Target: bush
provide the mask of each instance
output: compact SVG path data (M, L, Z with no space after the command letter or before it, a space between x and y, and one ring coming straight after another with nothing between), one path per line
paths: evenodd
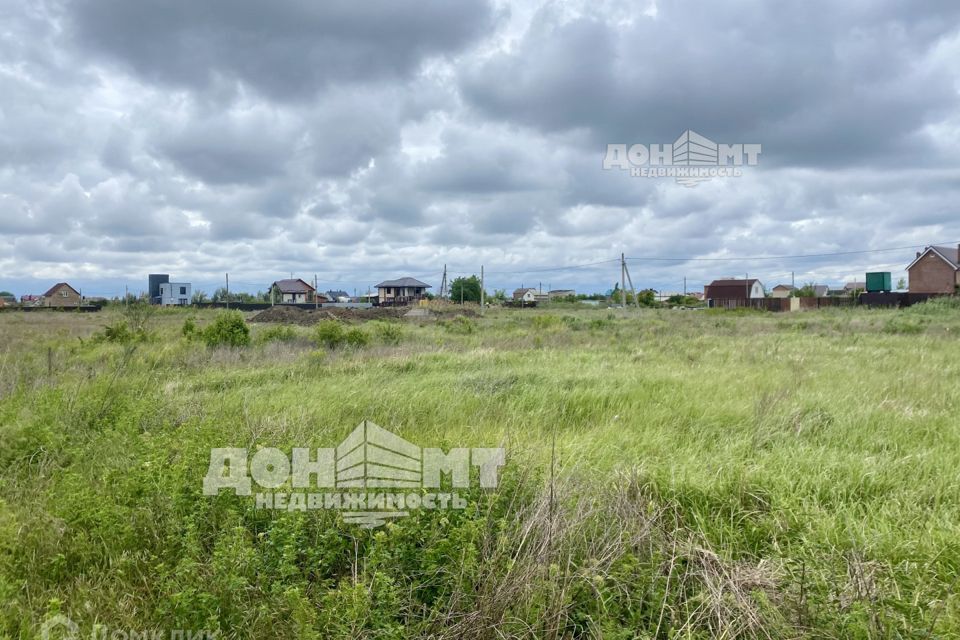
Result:
M560 324L561 320L558 316L550 314L540 315L534 316L531 323L533 328L539 331L547 330Z
M383 322L378 321L370 324L374 334L377 339L385 344L395 345L400 343L403 338L404 334L403 328L399 325L395 323Z
M370 342L370 338L368 334L358 327L355 327L348 330L345 334L345 341L350 347L361 348L367 346Z
M926 323L923 318L917 319L903 316L898 313L898 315L887 320L882 330L886 333L912 335L921 333L924 331Z
M345 332L342 323L336 320L324 320L317 324L315 331L314 339L319 346L332 349L341 345L345 339Z
M211 347L225 345L235 347L246 346L250 344L250 331L241 313L237 311L225 311L218 314L214 322L203 330L202 335L204 342Z
M180 333L188 340L192 340L199 337L200 332L193 318L189 318L185 320Z
M292 326L285 325L278 325L269 327L260 332L256 337L256 341L260 344L264 344L270 342L289 342L297 339L297 333Z
M906 311L911 314L916 315L929 315L954 314L960 310L960 297L954 296L944 296L940 297L934 297L922 302L909 307Z
M457 316L450 320L442 322L443 327L452 333L465 334L470 334L474 332L476 328L476 323L469 318L462 316Z
M93 337L94 342L126 343L134 341L136 337L135 333L130 329L128 323L124 320L120 320L113 324L105 326L102 331Z

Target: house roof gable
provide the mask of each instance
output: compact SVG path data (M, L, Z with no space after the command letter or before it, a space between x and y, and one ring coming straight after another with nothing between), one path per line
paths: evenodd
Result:
M315 290L312 286L301 279L284 279L274 282L272 286L277 288L282 293L305 293L313 291Z
M78 291L66 282L60 282L51 287L47 292L43 294L43 297L49 297L53 295L57 290L64 286L68 288L75 294L79 296L80 295Z
M397 287L416 287L429 288L432 286L411 277L404 277L397 279L384 281L376 285L376 288Z
M918 256L913 260L907 268L907 270L911 269L917 262L925 257L932 252L935 255L939 257L956 270L960 269L960 247L956 248L940 246L929 246Z

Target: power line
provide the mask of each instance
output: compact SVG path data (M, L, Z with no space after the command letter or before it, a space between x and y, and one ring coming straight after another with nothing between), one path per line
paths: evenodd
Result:
M808 254L769 256L727 257L707 258L685 257L672 258L662 257L642 257L626 258L627 260L638 261L743 261L770 260L799 259L809 258L832 257L867 254L884 252L899 251L910 249L924 248L931 245L911 245L905 246L877 249ZM958 244L957 240L937 243L943 245Z

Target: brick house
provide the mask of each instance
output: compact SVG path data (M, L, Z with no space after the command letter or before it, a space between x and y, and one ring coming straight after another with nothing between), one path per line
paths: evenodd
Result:
M81 305L81 296L79 292L66 282L62 282L56 284L41 296L42 306L51 307L75 307Z
M917 252L916 258L907 268L910 293L929 293L950 294L957 293L960 288L960 247L929 246L922 252Z

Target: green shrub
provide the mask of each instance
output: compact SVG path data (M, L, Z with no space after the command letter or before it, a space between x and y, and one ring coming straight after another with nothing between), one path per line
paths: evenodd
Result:
M375 337L381 342L385 344L395 345L401 342L404 336L404 331L402 327L396 323L378 321L369 324L372 329Z
M441 323L444 327L444 328L452 333L463 334L472 334L476 329L476 323L472 320L464 316L457 316L452 319Z
M541 331L546 330L559 325L561 321L558 316L550 314L546 314L542 315L533 316L532 323L532 327L537 330Z
M187 318L184 322L181 331L182 336L189 340L192 340L200 336L200 332L193 318Z
M324 347L332 349L341 345L345 339L345 332L342 323L336 320L331 319L329 320L324 320L317 324L314 333L314 338L318 346Z
M298 334L293 327L286 325L275 325L267 328L257 334L256 338L257 344L264 344L270 342L289 342L295 340Z
M954 296L944 296L931 298L921 303L909 307L906 311L911 314L916 315L929 315L952 314L960 312L960 297Z
M213 323L206 327L202 333L203 340L210 347L225 345L235 347L246 346L250 344L250 331L241 313L237 311L225 311L218 314Z
M888 319L884 325L882 330L886 333L911 335L923 332L926 324L923 318L913 318L898 314Z
M93 336L93 342L104 342L124 344L135 342L143 342L148 340L150 336L148 332L144 329L134 331L126 320L119 320L112 324L105 326L102 331Z
M368 334L358 327L354 327L347 331L344 336L345 341L350 347L361 348L367 346L370 342L370 338Z

